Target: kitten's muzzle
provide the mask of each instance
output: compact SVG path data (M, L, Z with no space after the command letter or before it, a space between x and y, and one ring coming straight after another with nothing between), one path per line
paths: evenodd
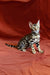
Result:
M37 30L34 26L33 29L34 31Z

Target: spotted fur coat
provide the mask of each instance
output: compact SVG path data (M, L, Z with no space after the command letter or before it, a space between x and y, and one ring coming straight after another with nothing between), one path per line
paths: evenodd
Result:
M40 37L40 32L39 34L40 28L40 20L37 20L39 21L35 24L32 24L32 22L29 22L29 26L31 30L31 32L32 33L28 34L21 39L16 46L7 44L8 43L4 43L8 46L13 47L17 48L17 49L25 52L27 48L31 47L33 55L34 54L36 54L36 51L33 45L34 44L36 44L36 48L37 47L39 52L42 53L43 53L43 50L40 49L40 43L39 45Z

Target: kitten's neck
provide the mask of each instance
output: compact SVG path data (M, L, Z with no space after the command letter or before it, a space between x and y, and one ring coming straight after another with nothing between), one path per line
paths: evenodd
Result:
M37 33L33 31L31 33L35 35L38 35L39 33L40 32Z

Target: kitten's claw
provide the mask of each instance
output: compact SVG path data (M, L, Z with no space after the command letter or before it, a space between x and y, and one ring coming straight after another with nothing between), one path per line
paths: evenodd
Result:
M32 50L32 53L35 54L36 54L36 50Z

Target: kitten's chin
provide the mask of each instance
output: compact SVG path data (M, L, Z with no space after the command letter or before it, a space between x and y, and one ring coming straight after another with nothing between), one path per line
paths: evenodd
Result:
M38 30L36 31L35 32L35 33L39 33L39 30Z

